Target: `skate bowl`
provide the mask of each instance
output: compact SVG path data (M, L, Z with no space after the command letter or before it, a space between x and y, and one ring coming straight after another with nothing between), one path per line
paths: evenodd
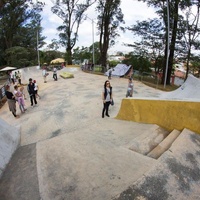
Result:
M200 133L200 123L199 125L200 117L200 90L199 92L200 84L200 80L189 74L188 78L182 86L176 90L171 92L162 93L159 98L132 98L130 99L126 98L122 100L121 105L119 112L116 117L118 119L152 124L156 124L165 128L171 131L171 130L176 129L182 131L185 127L197 133Z

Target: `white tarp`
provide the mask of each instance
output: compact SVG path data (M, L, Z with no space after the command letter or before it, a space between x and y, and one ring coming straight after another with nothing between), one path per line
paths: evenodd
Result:
M113 76L120 76L118 77L123 76L127 73L131 66L127 66L126 64L118 64L113 68L112 75ZM104 74L108 76L109 72L110 69Z
M8 71L16 69L16 67L6 67L0 70L1 71Z

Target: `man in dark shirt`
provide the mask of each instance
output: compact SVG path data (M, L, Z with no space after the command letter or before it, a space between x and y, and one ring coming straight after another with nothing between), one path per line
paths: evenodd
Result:
M10 87L8 84L5 88L6 90L5 95L6 95L9 108L10 112L11 111L15 118L19 118L18 114L17 116L16 113L16 102L15 97L11 91L10 93Z
M35 87L34 83L32 82L32 78L30 78L29 81L29 83L27 87L28 92L30 97L31 105L33 108L33 100L36 106L37 104L35 93L34 87Z

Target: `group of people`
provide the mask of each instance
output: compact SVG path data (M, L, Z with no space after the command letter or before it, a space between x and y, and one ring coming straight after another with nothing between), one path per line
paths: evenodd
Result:
M14 85L14 90L12 93L10 90L10 85L6 85L5 90L5 95L6 95L9 108L9 109L12 113L14 117L19 118L19 115L16 114L16 102L18 102L19 108L22 114L23 112L24 114L27 109L25 107L25 103L24 99L26 99L25 97L24 90L24 86L21 85L21 74L18 70L18 72L11 72L10 74L10 78L12 82ZM38 91L39 88L37 82L36 84L36 80L34 80L31 78L29 79L29 83L27 86L27 90L30 97L31 106L33 107L37 105L37 97L40 98ZM47 83L47 77L49 74L47 71L46 67L44 67L42 71L42 74L44 79L44 83ZM56 82L57 80L57 69L55 66L53 69L53 78ZM18 84L16 84L16 80L18 80Z
M14 91L12 93L10 90L10 85L6 85L5 89L6 89L5 95L6 95L9 108L9 109L12 113L15 118L19 118L19 115L16 114L16 102L18 102L19 108L21 112L21 113L25 113L26 109L27 110L25 106L25 100L26 98L24 92L24 86L19 86L15 85L14 87ZM29 94L30 98L31 106L37 105L37 102L36 97L40 98L39 94L38 93L38 86L36 82L36 80L32 80L32 78L29 79L29 83L27 86L27 90Z
M9 108L13 115L17 118L19 117L16 113L16 100L18 103L22 114L26 111L24 98L25 99L24 91L24 87L22 86L18 87L16 84L14 87L14 95L10 90L10 85L6 85L6 95L8 102ZM105 115L110 118L109 111L109 106L114 104L112 88L111 84L109 80L105 80L104 87L102 92L103 108L102 113L102 117L103 119ZM30 98L31 106L37 105L37 102L36 97L40 98L39 94L38 93L38 86L36 82L36 80L32 80L30 77L29 82L27 88ZM126 97L132 97L133 95L133 81L131 77L128 80L128 85L126 95ZM44 79L45 84L47 75L46 68L45 69L44 67L42 72ZM54 68L53 73L53 77L56 82L57 80L57 70L58 69Z
M13 72L11 71L9 75L9 79L11 83L12 81L13 85L18 81L18 84L21 85L21 75L20 71L15 72L17 71Z
M109 108L109 106L114 104L112 88L111 84L109 80L106 80L104 84L104 87L102 92L103 108L102 113L102 117L103 119L105 115L108 117L110 117L109 112L108 114ZM133 95L133 82L132 78L129 78L128 81L128 85L126 95L126 97L132 97Z
M47 70L46 66L44 66L42 71L42 75L44 80L44 83L47 83L47 77L49 74L47 71ZM53 69L53 77L54 81L57 81L57 69L55 66Z

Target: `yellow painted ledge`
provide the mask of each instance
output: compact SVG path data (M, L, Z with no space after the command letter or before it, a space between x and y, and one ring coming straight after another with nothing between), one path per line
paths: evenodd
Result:
M185 127L195 132L200 134L200 102L170 100L144 99L123 99L121 105L118 115L117 114L116 119L132 121L145 123L156 124L165 128L171 131L171 130L176 129L182 131Z

